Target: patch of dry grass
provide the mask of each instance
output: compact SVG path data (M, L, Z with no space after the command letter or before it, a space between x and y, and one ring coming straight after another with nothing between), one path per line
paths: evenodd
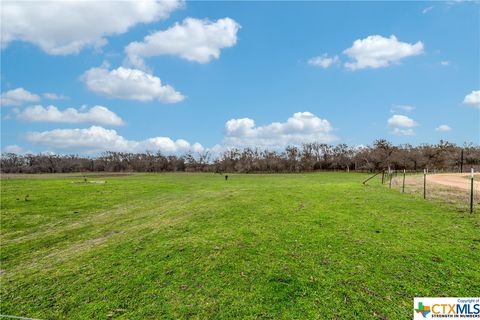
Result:
M426 192L426 199L446 203L453 206L459 210L469 210L470 202L470 191L464 190L459 188L442 185L429 181L428 177L427 175ZM405 193L416 194L423 198L424 186L423 175L407 175L405 181ZM403 177L400 174L392 179L392 189L396 189L402 192L402 181ZM480 204L480 194L479 190L474 190L474 210L475 212ZM386 187L390 184L387 178L385 182Z

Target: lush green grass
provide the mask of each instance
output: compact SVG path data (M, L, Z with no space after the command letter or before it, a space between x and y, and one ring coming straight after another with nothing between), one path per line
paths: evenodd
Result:
M1 184L1 314L49 319L121 318L126 319L182 318L301 319L363 319L377 318L404 319L412 317L414 296L478 296L480 279L480 218L436 202L431 202L384 187L373 181L365 188L361 183L366 175L350 173L321 173L316 174L266 175L231 175L228 181L215 174L143 174L115 177L88 177L105 183L83 183L80 176L48 176L44 178L3 178Z

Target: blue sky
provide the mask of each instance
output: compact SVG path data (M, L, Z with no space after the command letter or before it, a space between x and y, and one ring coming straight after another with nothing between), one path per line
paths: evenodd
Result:
M53 19L48 13L18 2L2 2L1 117L1 142L3 151L77 153L94 154L108 149L137 152L143 149L173 153L241 146L279 147L313 141L354 145L367 144L378 138L385 138L394 143L435 143L442 139L461 144L466 141L480 143L480 4L471 2L174 2L166 6L163 2L147 1L152 7L147 13L119 7L118 3L110 2L111 8L69 7L66 2L42 3L46 12L75 12L70 21ZM107 15L105 24L94 24L90 19ZM18 20L31 27L23 29L13 26ZM8 6L26 13L17 17ZM39 15L34 19L28 13L35 10ZM46 98L44 93L55 93L57 97ZM51 27L41 29L48 21Z

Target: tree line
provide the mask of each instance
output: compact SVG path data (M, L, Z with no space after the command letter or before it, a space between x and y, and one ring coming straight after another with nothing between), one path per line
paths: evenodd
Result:
M94 157L88 157L76 155L32 154L19 155L12 153L2 153L1 158L1 173L59 173L82 172L212 172L220 173L227 172L252 173L285 173L319 171L377 171L389 169L419 171L426 168L432 171L466 171L473 167L480 169L480 147L472 144L457 145L442 140L437 144L424 144L417 146L406 144L396 146L381 138L369 146L353 147L344 144L332 145L320 143L306 143L301 146L289 146L280 151L252 148L235 148L229 149L215 156L208 151L198 154L188 153L184 155L165 155L159 152L132 153L124 152L106 152Z

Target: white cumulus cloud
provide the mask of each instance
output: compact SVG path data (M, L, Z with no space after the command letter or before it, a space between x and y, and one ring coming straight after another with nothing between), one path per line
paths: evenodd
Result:
M145 37L142 42L132 42L124 49L128 57L127 62L136 67L145 69L144 58L161 55L174 55L179 56L187 60L205 64L213 59L218 59L222 49L234 46L237 41L237 33L240 27L238 23L230 18L226 18L220 19L214 22L207 20L202 20L191 18L186 18L181 24L177 23L172 27L164 31L157 31Z
M162 84L160 78L138 69L132 69L121 67L113 70L109 70L103 67L88 69L81 78L90 90L98 94L113 98L143 101L143 102L157 100L163 103L176 103L181 101L185 98L181 93L176 91L172 86L168 85Z
M297 112L284 123L276 122L263 126L255 126L254 120L249 118L233 119L226 122L225 129L224 144L227 146L253 146L279 148L288 145L299 145L303 143L312 142L329 143L337 139L333 134L333 128L328 120L320 118L309 112Z
M25 103L36 102L40 100L40 96L39 96L28 91L23 88L15 88L17 89L10 90L1 94L0 102L1 106L19 106Z
M355 70L367 68L378 68L390 66L392 64L397 63L404 58L417 55L423 53L424 47L423 43L420 41L414 44L399 41L393 34L388 38L378 35L371 35L364 39L355 40L352 46L342 52L354 60L355 61L345 63L345 67L351 70Z
M16 115L18 120L33 122L45 122L68 123L87 123L109 125L120 125L124 124L123 120L117 115L106 107L100 106L95 106L89 109L85 108L80 108L80 110L72 108L68 108L62 111L55 106L51 105L46 108L40 105L36 105L27 108L23 111Z
M390 127L396 127L411 128L417 125L417 123L412 119L406 116L402 115L394 115L390 118L389 118L387 122Z
M480 90L475 90L477 91L472 91L471 93L466 95L464 98L463 103L467 105L480 108Z
M126 139L122 136L118 134L116 130L111 130L98 126L92 126L88 128L76 129L55 129L50 131L36 132L30 132L25 135L27 141L34 144L48 147L50 150L68 152L80 152L89 154L93 154L108 151L139 152L151 151L155 152L159 151L166 154L172 154L188 152L201 152L205 149L198 143L190 143L184 139L173 140L167 137L155 137L139 141Z
M447 132L452 130L451 127L445 124L443 124L441 125L436 128L435 127L435 131L440 132Z
M402 115L394 115L387 120L387 124L391 129L392 127L392 134L400 136L411 136L415 134L415 132L413 128L418 125L414 120L406 116Z
M1 37L2 48L6 47L12 41L22 41L29 42L39 47L48 54L59 55L74 54L79 53L81 49L87 46L100 47L106 43L106 37L124 33L133 26L142 23L151 23L168 17L171 12L183 6L183 1L175 0L124 0L122 1L2 1L1 20L2 20Z
M323 54L323 55L315 57L312 58L307 61L311 65L323 68L327 68L331 66L339 61L339 57L336 55L332 57L328 57L328 55L327 54Z

